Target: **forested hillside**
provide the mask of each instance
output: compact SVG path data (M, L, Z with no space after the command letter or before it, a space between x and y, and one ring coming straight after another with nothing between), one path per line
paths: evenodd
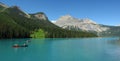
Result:
M61 38L76 37L93 37L97 36L95 34L81 31L76 31L66 30L59 27L50 22L47 17L43 12L39 12L34 14L28 14L23 11L18 7L17 6L14 6L6 8L3 10L4 7L2 7L0 14L0 38L26 38L30 37L30 35L34 33L38 30L40 29L43 30L46 38ZM37 32L36 34L38 34Z

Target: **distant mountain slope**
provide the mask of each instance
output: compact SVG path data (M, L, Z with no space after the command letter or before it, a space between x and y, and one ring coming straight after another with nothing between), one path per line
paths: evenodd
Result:
M72 28L76 28L77 30L90 31L100 32L105 31L109 29L108 27L103 27L89 19L88 18L82 19L73 18L72 16L68 15L64 16L63 16L58 19L55 24L63 28L68 28L68 29Z
M42 12L40 12L33 14L29 14L23 11L18 7L17 6L14 6L10 7L5 7L7 8L3 7L4 8L5 8L4 10L0 9L3 11L0 11L0 24L1 22L0 27L0 38L21 38L21 37L23 38L30 37L30 35L40 29L42 29L45 33L44 32L45 36L45 37L50 38L61 38L76 37L96 37L96 35L92 33L80 31L74 31L63 29L57 26L49 21L47 16ZM36 34L38 34L37 32Z
M84 31L96 33L98 36L118 36L120 33L120 27L118 26L111 26L98 24L95 22L87 18L83 19L78 19L73 17L69 15L67 15L60 17L55 23L56 25L65 29L73 30L82 31L80 30Z
M100 36L120 36L120 26L110 26L106 25L102 25L100 26L107 27L110 29L105 31L99 33Z

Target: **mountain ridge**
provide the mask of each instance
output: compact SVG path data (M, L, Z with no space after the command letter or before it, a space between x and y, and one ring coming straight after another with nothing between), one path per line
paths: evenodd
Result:
M81 19L75 18L69 15L70 16L66 15L61 17L57 20L55 20L57 21L53 23L56 24L56 25L65 29L73 30L82 31L80 30L84 31L96 33L98 36L114 36L112 35L117 36L115 35L119 36L120 31L120 27L118 26L119 27L115 26L112 26L100 24L98 24L92 20L88 18L85 18ZM114 31L118 30L117 31L117 32Z
M82 30L88 31L92 31L101 32L107 30L107 28L101 27L100 26L100 25L90 19L86 18L80 19L75 18L71 16L66 16L66 15L61 17L54 23L57 25L64 28L67 28L63 26L70 26L77 27ZM70 18L71 18L71 19L70 20Z
M49 21L49 20L45 13L41 12L36 13L32 14L29 14L20 9L18 6L11 6L13 7L9 7L5 9L2 6L2 8L0 12L0 24L1 22L0 27L0 38L30 38L32 34L32 37L35 37L39 35L37 34L41 34L46 35L43 37L50 38L67 38L76 37L74 38L79 37L95 37L98 35L88 32L78 31L74 31L65 29L61 29L63 28L57 26ZM3 9L4 9L3 11L2 9Z

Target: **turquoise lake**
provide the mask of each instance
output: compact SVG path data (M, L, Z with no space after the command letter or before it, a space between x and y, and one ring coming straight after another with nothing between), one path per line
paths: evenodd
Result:
M117 37L106 37L104 38L57 38L51 39L53 38L39 39L1 39L0 42L0 61L120 61L120 39ZM28 47L13 48L12 46L15 44L17 44L21 45L27 41L25 40L30 40L32 41L28 43Z

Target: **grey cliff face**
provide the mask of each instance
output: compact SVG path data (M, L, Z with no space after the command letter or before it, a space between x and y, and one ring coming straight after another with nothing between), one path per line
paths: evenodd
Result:
M78 29L80 29L84 31L91 31L100 32L105 31L109 29L108 27L103 27L98 24L95 22L87 18L82 19L78 19L73 17L69 15L65 15L67 16L63 16L58 19L58 20L54 23L60 27L65 28L70 27L74 27Z
M41 20L48 20L46 15L43 13L38 13L34 15L35 17Z

